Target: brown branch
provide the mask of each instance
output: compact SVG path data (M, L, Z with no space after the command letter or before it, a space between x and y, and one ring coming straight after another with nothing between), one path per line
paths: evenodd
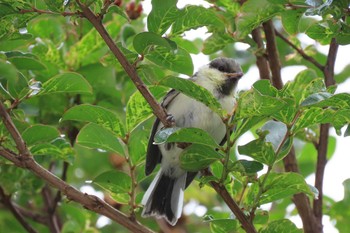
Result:
M53 209L54 201L53 203L52 193L49 186L47 185L45 185L41 192L43 198L45 209L46 213L47 211L48 219L48 226L50 230L50 232L55 233L59 233L60 231L60 222L58 217L55 213L55 209Z
M214 181L209 181L210 184L214 189L222 198L230 209L234 214L241 224L244 230L249 233L255 233L257 232L254 226L249 220L238 205L232 198L224 186L221 185L221 184ZM202 174L206 176L212 176L211 172L207 169L203 170L202 169Z
M21 225L30 233L37 233L37 231L26 221L22 215L16 208L13 204L11 200L11 196L10 195L6 195L5 192L1 186L0 187L0 197L1 201L12 213Z
M13 203L13 205L18 211L21 215L43 225L47 226L47 217L38 213L33 211L34 210L29 210L22 207Z
M271 20L263 24L267 43L267 48L270 67L272 74L273 85L280 90L283 86L280 72L281 68L277 48L275 37L275 30ZM312 210L308 197L305 194L301 193L293 196L293 201L296 206L303 223L304 233L314 233L319 232L320 226L315 217ZM283 160L285 169L285 171L290 172L294 172L299 173L299 170L293 146L291 150L288 154Z
M323 205L323 185L324 173L327 162L327 152L329 136L329 130L330 124L322 124L320 127L320 132L319 141L317 145L317 151L318 155L315 175L315 187L318 189L319 193L318 199L315 199L313 203L313 208L314 214L320 226L322 226L322 219L323 213L322 209ZM334 75L334 68L338 49L338 45L333 37L331 41L330 45L326 64L323 71L325 80L326 87L328 87L335 84ZM319 229L322 231L322 228Z
M261 51L265 51L264 44L261 36L261 32L260 28L257 28L252 31L252 35L253 39L256 43L258 48L258 50L255 54L256 58L256 64L259 70L260 78L261 79L265 79L269 80L270 78L270 73L268 61L264 55Z
M0 102L0 114L3 120L5 126L15 140L17 147L20 148L20 153L28 155L26 156L20 156L10 151L0 147L0 155L13 162L16 166L28 169L33 173L47 182L47 183L61 191L70 200L79 203L87 209L105 216L125 227L133 232L149 233L153 232L136 221L131 220L121 212L115 209L99 198L93 195L85 194L81 192L72 186L71 186L38 164L29 153L27 148L23 140L14 125L2 102Z
M280 62L279 55L277 48L276 40L275 36L275 32L272 20L270 20L262 24L264 25L263 26L266 39L266 48L269 62L270 68L272 75L272 83L277 89L281 89L283 86L283 84L281 76L281 66Z
M303 50L299 48L289 40L281 33L277 30L275 30L276 35L284 41L291 47L295 50L307 61L311 63L316 66L316 67L322 71L323 71L325 67L322 65L312 57L306 54Z
M124 55L116 45L97 16L85 5L78 0L76 1L82 10L82 14L94 27L98 32L110 49L126 72L134 83L136 87L147 101L152 109L154 113L166 127L171 127L175 123L169 118L167 113L165 109L161 107L157 101L154 97L150 92L148 88L143 82L138 75L134 66L129 63Z

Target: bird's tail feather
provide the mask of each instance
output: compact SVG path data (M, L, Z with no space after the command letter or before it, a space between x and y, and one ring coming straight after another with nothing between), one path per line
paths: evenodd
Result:
M160 218L164 217L171 225L175 225L182 212L184 191L186 182L186 173L179 177L175 178L170 177L163 173L161 168L149 187L144 196L142 200L144 207L142 214L143 217L156 216L154 217Z

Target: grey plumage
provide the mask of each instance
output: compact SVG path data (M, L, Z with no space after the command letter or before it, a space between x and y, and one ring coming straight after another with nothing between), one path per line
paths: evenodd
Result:
M153 142L156 132L160 130L163 126L160 121L156 119L153 126L150 137L146 157L146 163L145 172L147 176L152 173L158 163L160 163L161 167L153 181L143 197L142 203L144 207L142 214L143 217L154 216L158 218L165 218L171 225L175 225L182 212L184 190L192 182L196 175L196 172L188 172L181 169L179 159L182 149L174 145L154 145ZM218 115L203 104L175 90L170 90L164 99L162 105L174 118L177 127L195 127L200 128L206 131L219 143L225 138L225 126ZM207 65L199 69L197 73L191 78L192 81L208 90L217 98L223 109L229 112L233 109L234 103L234 90L237 84L238 80L242 75L242 71L239 65L235 60L227 58L216 58Z

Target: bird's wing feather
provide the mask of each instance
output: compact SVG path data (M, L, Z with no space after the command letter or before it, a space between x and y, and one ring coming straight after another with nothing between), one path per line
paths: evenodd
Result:
M157 118L154 123L152 129L148 144L148 146L146 156L146 164L145 171L146 175L150 175L158 163L162 162L161 161L162 156L158 146L153 144L154 140L154 137L159 128L159 126L161 123L159 119ZM180 92L176 91L177 90L171 89L164 98L161 105L162 107L167 108L167 107L170 103Z

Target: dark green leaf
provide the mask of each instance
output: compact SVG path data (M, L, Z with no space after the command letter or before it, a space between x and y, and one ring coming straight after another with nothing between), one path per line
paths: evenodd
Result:
M212 54L217 51L222 49L229 44L230 44L236 41L234 39L231 35L224 33L214 33L204 41L202 52L205 54L209 55Z
M237 161L232 164L232 167L230 167L230 170L235 171L237 171L244 174L252 174L257 173L257 172L262 170L264 165L256 161L250 161L242 159Z
M193 72L193 65L191 57L187 51L179 47L174 51L168 51L170 50L163 47L158 47L156 48L145 55L146 58L156 64L172 71L188 75L192 76Z
M17 67L17 69L32 70L41 70L46 69L45 65L43 64L39 61L33 58L27 57L12 57L8 59L10 60L9 61Z
M113 5L108 8L108 13L112 12L117 14L121 16L127 20L129 21L129 18L125 12L124 9L123 9L120 7L116 5Z
M184 149L184 150L181 154L180 158L181 164L181 168L188 171L198 171L207 167L212 163L217 160L221 158L222 158L222 156L212 148L206 146L195 144L194 144Z
M98 106L83 104L85 105L81 105L75 106L66 111L62 117L62 120L72 120L86 122L91 122L99 125L113 132L118 136L124 136L125 132L124 127L121 122L118 118L116 114L109 110L105 108Z
M60 136L60 134L58 130L54 127L46 125L33 125L26 129L22 134L22 136L27 145L33 145L39 142L48 142Z
M39 93L38 95L50 94L55 93L78 93L82 94L85 93L91 94L92 92L92 88L89 83L85 80L83 76L77 73L64 73L57 75L50 79L44 83L43 84L42 89Z
M165 86L169 87L181 92L190 97L204 104L210 108L212 110L220 115L222 115L222 111L220 103L217 100L209 91L202 87L196 84L192 81L187 79L178 78L173 76L169 76L161 80L159 84Z
M316 93L312 94L304 99L301 103L300 106L304 107L305 106L311 106L329 98L333 95L327 92L319 92L321 93Z
M96 177L93 181L93 183L94 183L106 190L112 193L117 194L126 193L130 192L132 182L130 176L123 172L114 170L112 171L108 171L101 174Z
M152 32L156 33L160 35L163 35L171 25L181 14L181 13L176 6L177 0L169 0L165 1L161 0L152 0L152 10L148 16L147 21L147 26L149 31Z
M287 219L281 219L269 223L268 225L261 230L261 233L302 233L303 231L302 229L298 229L294 224L294 223Z
M233 219L214 219L209 221L209 224L211 232L218 233L224 233L233 232L236 230L238 223L238 221Z
M126 121L127 131L130 132L138 125L142 122L151 117L153 112L151 108L148 103L141 94L141 93L137 91L129 98L126 109ZM157 100L158 99L166 94L166 89L162 87L156 86L152 87L150 87L150 90Z
M284 10L284 6L277 4L273 4L266 0L247 0L243 5L239 16L236 20L237 30L236 38L242 39L250 33L254 29L264 22L270 19L275 15L283 11Z
M224 24L212 9L199 6L195 6L187 6L181 10L181 15L177 17L172 27L172 34L175 35L183 34L182 33L191 29L196 29L205 26L215 28L215 30L224 31Z
M201 129L197 128L181 128L183 129L175 128L166 128L161 130L156 134L155 139L155 143L157 144L161 144L167 142L182 142L200 144L215 148L218 148L219 146L211 136L205 131Z
M159 46L163 47L169 51L169 52L173 50L174 49L166 38L164 38L155 33L149 32L143 32L138 34L134 37L133 44L134 49L140 54L145 54L149 53L146 50L152 46Z
M93 123L89 123L81 129L76 139L76 143L91 149L100 149L114 152L118 154L122 155L124 154L124 150L120 140L110 131L106 129L99 125Z

